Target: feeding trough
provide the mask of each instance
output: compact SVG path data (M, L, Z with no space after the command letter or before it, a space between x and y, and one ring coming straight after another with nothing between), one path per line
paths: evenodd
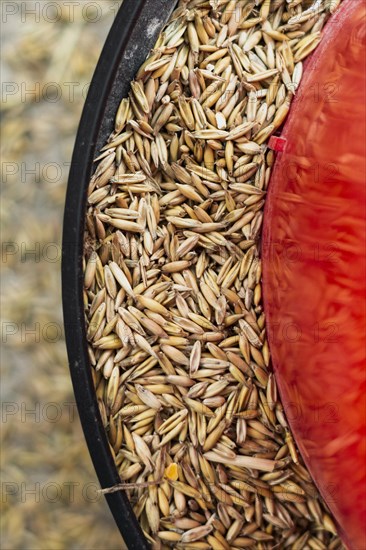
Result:
M304 76L292 105L288 122L267 142L272 132L257 128L251 138L239 140L247 154L251 147L260 145L264 154L268 154L267 145L278 152L270 184L266 206L262 244L264 311L267 317L270 350L283 405L298 447L349 548L363 548L365 511L365 381L363 364L365 308L361 301L365 294L365 81L360 69L365 56L364 5L361 0L345 0L323 31L323 41L304 67ZM94 161L114 131L115 117L122 98L127 96L131 83L175 7L169 0L125 1L117 16L96 70L81 120L72 163L65 210L63 249L63 300L66 338L75 395L83 428L95 469L103 489L118 485L120 477L111 452L93 381L86 324L83 261L85 250L85 224L89 184L95 167ZM117 524L129 548L150 548L123 490L105 495ZM219 180L235 185L232 174L241 163L236 144L231 155L214 157L221 173L208 189L217 190ZM220 114L215 120L217 135L211 138L213 150L222 148L220 139L228 149L235 140L235 124L227 131L217 127L227 122ZM234 34L236 9L245 9L239 2L211 32L222 30L218 39L225 43L225 32ZM260 284L258 280L256 293L243 293L243 311L258 309ZM260 367L248 359L261 392L268 380L267 365ZM250 458L246 464L249 470L257 465L272 472L270 462L258 455L257 463ZM245 319L240 325L256 348L262 346ZM211 139L204 132L215 127L212 118L202 134L192 126L190 139ZM151 344L136 337L136 342L155 355L156 336L150 335ZM232 369L227 380L245 385L243 374ZM164 276L180 269L174 262L161 264ZM119 285L124 285L124 279L110 257L111 270ZM247 80L248 91L257 88L258 59L256 73ZM199 221L181 228L211 232ZM132 291L125 305L143 308ZM265 0L258 9L265 20L269 15L269 3ZM193 348L187 330L184 336L191 363ZM171 347L165 342L160 349L174 363ZM227 305L234 295L225 290L219 303ZM182 343L177 356L179 365L185 365L184 347ZM205 526L208 538L213 536L212 515ZM242 249L233 229L235 250L247 252L246 243ZM196 37L190 29L188 39L194 55ZM280 36L266 25L266 36ZM202 453L206 445L200 440L195 447ZM185 264L194 265L198 259L191 255ZM185 223L171 215L168 223ZM225 325L225 316L218 315L218 325ZM243 116L251 118L252 113L243 106ZM110 217L102 213L101 221L108 225ZM206 283L205 295L209 302L212 296ZM184 144L182 152L189 157L190 147ZM213 177L206 164L205 179ZM192 409L194 402L185 400L192 416ZM179 183L180 189L187 193L186 184ZM237 363L247 373L240 356ZM195 174L195 167L188 164L189 172ZM207 342L202 337L200 346L203 350ZM238 182L244 173L237 169ZM207 406L202 414L211 417ZM178 113L179 96L174 96ZM265 185L256 180L257 190ZM253 348L251 359L258 356ZM240 351L245 359L245 345ZM169 190L174 183L170 175ZM181 319L182 328L189 326ZM189 388L192 380L184 380ZM190 364L190 376L195 374ZM250 232L242 237L249 240ZM212 343L216 336L211 330Z

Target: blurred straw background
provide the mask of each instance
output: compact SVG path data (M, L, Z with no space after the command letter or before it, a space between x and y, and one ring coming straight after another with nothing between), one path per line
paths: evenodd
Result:
M3 550L122 549L123 544L104 498L96 493L98 485L86 447L77 415L69 376L62 326L60 276L62 219L67 178L74 140L87 88L110 26L121 2L109 0L68 2L64 1L7 1L1 1L2 41L2 124L1 139L2 196L1 205L2 235L1 287L2 315L2 444L1 463L2 471L1 526L0 545Z

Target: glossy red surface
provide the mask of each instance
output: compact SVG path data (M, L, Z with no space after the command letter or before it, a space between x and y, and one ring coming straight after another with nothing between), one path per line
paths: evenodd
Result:
M282 134L287 141L285 152L278 153L269 189L262 245L265 307L273 365L284 405L299 448L316 483L340 526L345 541L352 550L366 549L366 454L365 305L366 251L365 116L366 103L365 50L365 0L346 0L324 31L324 37L318 49L305 66L303 79Z

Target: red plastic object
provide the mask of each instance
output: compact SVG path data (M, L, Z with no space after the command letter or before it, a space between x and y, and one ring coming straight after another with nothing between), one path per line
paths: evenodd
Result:
M286 147L287 141L285 138L277 136L272 136L269 141L268 147L273 150L277 152L284 152Z
M303 79L281 137L287 140L285 152L278 154L270 184L266 209L262 247L264 286L264 302L274 371L289 421L301 453L315 481L338 523L344 540L352 550L366 549L366 417L365 340L366 216L365 111L366 107L365 0L346 0L326 27L321 44L305 66Z

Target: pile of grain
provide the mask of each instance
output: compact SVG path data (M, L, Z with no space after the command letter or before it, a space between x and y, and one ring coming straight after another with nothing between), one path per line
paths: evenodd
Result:
M154 548L208 549L253 548L341 549L334 524L298 455L277 393L275 380L269 368L270 360L262 302L260 241L264 204L275 154L265 147L271 135L283 124L302 77L302 60L315 49L321 38L321 29L340 1L272 0L182 0L132 84L129 98L122 99L115 121L115 130L98 157L99 164L89 186L85 255L85 306L90 357L101 414L120 475L142 528Z

